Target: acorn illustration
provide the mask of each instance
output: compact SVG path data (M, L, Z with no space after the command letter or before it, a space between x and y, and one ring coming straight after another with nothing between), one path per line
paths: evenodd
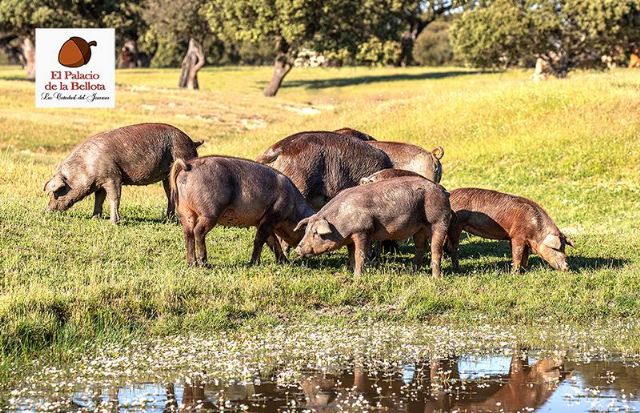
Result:
M91 58L91 51L90 47L97 45L96 41L92 41L88 42L80 37L72 37L64 43L61 48L58 55L58 61L61 65L74 68L82 66L88 63Z

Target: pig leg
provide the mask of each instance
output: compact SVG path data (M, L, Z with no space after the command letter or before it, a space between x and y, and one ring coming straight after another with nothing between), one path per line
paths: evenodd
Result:
M359 279L361 275L367 255L370 244L370 241L366 233L357 233L351 236L354 244L354 275L356 279Z
M186 253L186 257L188 266L196 266L195 249L195 239L193 229L193 227L183 222L182 227L183 225L183 232L185 240Z
M264 245L272 234L273 230L272 225L271 225L265 223L258 226L255 238L254 239L254 245L250 265L256 265L260 263L260 258L262 250ZM277 259L277 253L276 256Z
M103 205L106 198L107 193L106 192L103 188L101 188L96 191L94 195L95 195L94 208L92 217L95 218L101 218L103 210Z
M104 186L106 194L109 199L110 207L110 220L112 224L116 224L120 221L119 208L122 187L121 182L117 181L113 181Z
M525 242L522 240L512 239L511 242L512 255L513 263L512 272L516 274L521 273L522 268L522 264L525 252L527 247Z
M348 255L348 266L349 270L353 271L355 266L355 244L353 243L349 243L348 245L347 243Z
M525 246L523 253L522 261L521 263L522 267L526 270L528 267L528 261L530 253L530 248L529 246Z
M197 220L195 227L193 229L193 233L195 238L195 242L198 250L197 264L201 266L207 266L207 255L205 238L207 233L216 225L217 221L217 217L205 216L200 216Z
M276 262L280 264L288 263L288 260L282 249L281 245L275 233L271 233L267 239L267 244L274 254L276 259Z
M190 266L194 266L196 264L195 251L195 242L194 231L196 216L191 213L185 213L180 215L180 222L183 229L183 233L185 241L186 253L187 264Z
M451 256L452 266L455 272L460 270L459 261L459 246L460 238L462 231L462 227L455 225L451 225L448 232L447 237L447 241L449 252Z
M424 230L420 230L420 231L413 235L416 251L415 250L414 264L414 268L416 271L420 269L423 263L424 254L427 241L428 231Z
M174 217L175 213L175 205L172 201L171 196L171 192L169 179L167 178L162 181L164 190L167 198L167 213L166 211L167 217L166 215L167 220L171 220Z
M431 232L431 261L432 277L441 277L441 263L443 251L444 243L447 237L447 233L448 225L441 223L432 225Z

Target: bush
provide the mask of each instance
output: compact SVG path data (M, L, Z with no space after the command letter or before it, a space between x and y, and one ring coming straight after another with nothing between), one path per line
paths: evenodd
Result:
M437 20L428 25L417 38L413 50L413 57L415 61L424 66L441 66L453 63L453 52L449 40L449 29L450 23L443 20Z

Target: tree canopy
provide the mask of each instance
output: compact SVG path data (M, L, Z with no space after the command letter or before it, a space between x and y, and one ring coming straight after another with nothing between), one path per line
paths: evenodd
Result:
M506 67L516 65L530 65L537 59L543 59L555 76L562 77L575 68L597 68L624 61L628 52L640 42L640 0L494 0L484 2L476 8L465 12L453 23L451 38L456 55L471 65L481 67Z
M276 53L273 77L264 92L268 97L276 94L284 78L291 69L297 53L304 48L323 53L331 60L338 61L349 59L357 59L373 63L384 63L391 62L400 49L400 44L397 40L398 26L399 22L396 15L387 11L395 9L396 0L325 0L222 0L205 4L204 12L214 33L218 33L233 41L250 41L267 40L272 43Z

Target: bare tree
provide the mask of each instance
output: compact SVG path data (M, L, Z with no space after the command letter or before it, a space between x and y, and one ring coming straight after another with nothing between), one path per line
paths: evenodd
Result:
M274 63L273 74L269 83L262 93L269 98L275 96L281 85L285 77L293 67L290 55L290 46L281 36L277 41L277 55Z
M192 38L190 38L187 52L182 62L182 68L180 76L179 85L180 88L199 89L199 86L197 76L198 71L205 65L205 58L202 46L199 42Z
M26 71L28 79L35 79L35 44L30 36L25 36L22 40L21 46L24 62L24 67Z

